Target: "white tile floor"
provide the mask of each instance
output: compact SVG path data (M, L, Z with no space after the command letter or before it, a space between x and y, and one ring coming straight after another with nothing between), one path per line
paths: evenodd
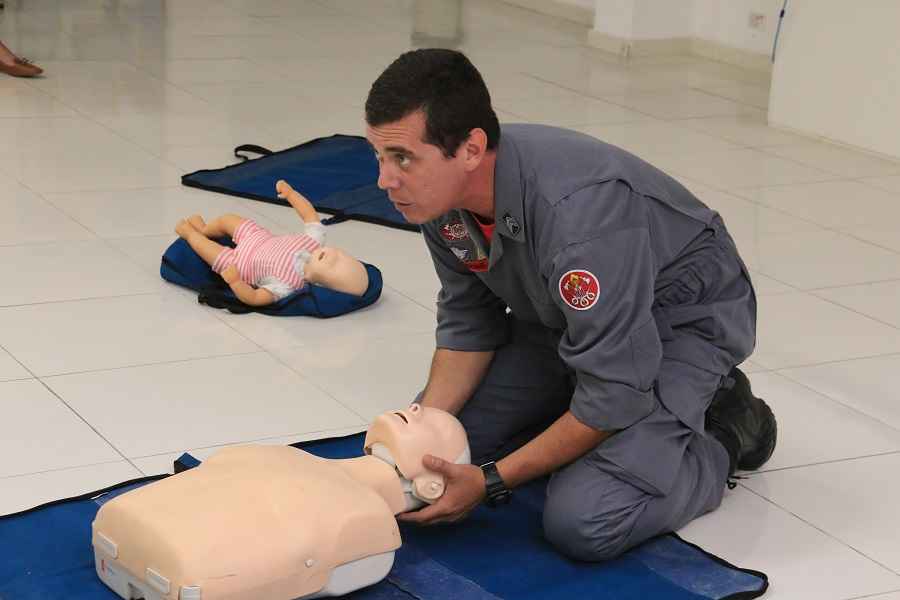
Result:
M280 443L362 429L376 413L408 402L427 376L437 283L422 243L414 234L348 222L332 229L333 240L381 267L387 285L380 303L334 322L231 315L197 305L195 296L158 280L158 261L179 215L239 211L283 232L298 227L292 211L180 187L182 172L229 163L233 145L249 142L280 148L325 134L362 132L361 109L367 87L385 65L435 23L418 23L410 0L10 0L0 15L0 39L48 70L43 80L0 79L0 319L0 514L167 468L184 449L205 457L218 446L244 442ZM759 393L771 402L781 422L780 444L771 462L728 494L721 509L690 524L681 534L737 564L767 571L773 579L768 598L798 600L900 599L900 407L900 164L768 128L764 123L768 81L759 74L686 56L624 63L584 46L585 28L487 0L461 2L462 48L483 70L503 119L568 125L629 148L677 176L724 215L757 279L760 297L758 350L746 366Z

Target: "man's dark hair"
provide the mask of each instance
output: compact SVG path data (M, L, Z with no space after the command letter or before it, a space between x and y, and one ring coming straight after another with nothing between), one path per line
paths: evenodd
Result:
M481 128L487 133L488 149L494 149L499 141L500 131L498 119L491 105L489 92L479 72L463 53L444 49L420 49L403 53L373 83L365 105L366 122L374 127L397 121L420 109L424 112L426 128L424 142L440 147L447 158L453 157L462 142L468 138L472 129Z

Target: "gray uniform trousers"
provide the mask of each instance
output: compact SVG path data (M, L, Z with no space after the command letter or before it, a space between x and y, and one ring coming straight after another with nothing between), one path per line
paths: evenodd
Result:
M575 559L597 561L611 558L657 535L679 529L695 518L717 508L722 500L730 463L723 445L704 432L703 415L717 391L731 385L721 356L732 356L731 366L741 363L753 349L756 302L747 273L728 240L726 244L711 243L658 279L654 313L663 343L663 356L655 388L658 404L648 416L606 439L599 446L551 475L543 519L545 537L563 553ZM468 434L474 464L501 459L538 435L569 408L575 378L559 357L555 346L559 338L543 326L511 318L512 334L509 344L497 349L487 375L458 415ZM701 367L694 365L713 353L719 358L717 366Z

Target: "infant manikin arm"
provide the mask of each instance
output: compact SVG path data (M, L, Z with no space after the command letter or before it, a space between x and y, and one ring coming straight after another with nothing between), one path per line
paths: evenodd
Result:
M263 306L271 304L275 301L275 294L264 288L255 288L239 279L228 284L240 301L251 306Z
M318 223L320 220L317 212L310 202L301 194L295 190L284 180L279 180L276 184L276 192L278 197L287 200L305 223Z

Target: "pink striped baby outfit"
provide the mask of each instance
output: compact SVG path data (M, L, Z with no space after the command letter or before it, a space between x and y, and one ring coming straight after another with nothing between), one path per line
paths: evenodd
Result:
M303 269L314 251L324 244L325 227L320 223L306 223L306 233L276 236L260 226L252 220L246 219L235 230L233 238L236 245L235 249L227 248L220 253L212 266L213 271L220 274L232 264L236 265L241 279L259 288L268 289L279 300L299 289L304 285Z

